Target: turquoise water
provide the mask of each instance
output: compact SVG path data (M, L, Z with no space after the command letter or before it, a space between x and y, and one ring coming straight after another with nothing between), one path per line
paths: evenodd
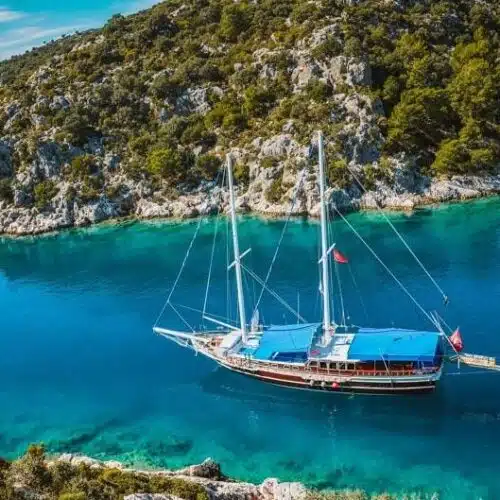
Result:
M171 285L197 223L147 223L100 227L34 239L0 240L0 455L15 457L32 441L44 441L53 452L81 452L95 457L119 459L137 465L175 467L212 457L221 462L226 473L242 479L258 481L268 476L299 480L320 487L359 487L374 491L438 491L446 499L500 498L499 456L500 442L500 374L456 374L453 366L435 395L397 399L389 397L325 395L268 386L216 368L213 363L152 334L151 327ZM451 297L446 316L452 326L460 325L468 351L500 356L498 313L500 294L500 231L498 225L499 199L421 211L413 216L393 215L392 219ZM346 302L353 322L373 326L427 327L424 319L340 221L334 224L335 238L342 252L350 258L362 300L345 267L341 269ZM283 242L282 252L270 283L293 304L300 288L301 312L309 319L318 318L316 224L294 220ZM441 299L378 215L357 213L349 218L425 306L443 311ZM198 307L202 305L214 221L205 222L175 301ZM246 262L264 276L284 223L245 219L241 225L241 249L253 246ZM215 266L208 310L222 313L226 304L223 266ZM264 317L269 322L283 321L281 309L267 299ZM177 327L176 317L166 314L161 324Z

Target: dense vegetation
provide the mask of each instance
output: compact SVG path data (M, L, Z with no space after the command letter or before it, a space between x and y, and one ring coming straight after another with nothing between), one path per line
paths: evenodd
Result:
M43 445L31 445L23 457L11 463L0 459L0 499L5 500L13 500L25 498L43 498L49 500L116 500L121 499L126 495L136 493L163 493L173 495L185 500L208 500L209 496L204 488L197 484L177 478L126 471L114 468L94 468L86 464L74 466L67 462L59 461L48 465ZM28 490L32 494L23 494L23 490Z
M342 121L331 119L339 109L335 95L357 93L382 102L384 114L377 123L385 138L380 153L383 159L405 153L415 159L415 166L430 175L495 173L500 159L500 7L497 0L402 0L398 1L366 0L349 4L341 0L264 0L257 2L222 0L170 0L134 16L113 16L102 29L67 37L0 64L0 133L13 143L13 171L0 173L0 200L12 201L17 174L29 168L39 144L51 138L64 146L62 161L68 165L59 176L73 184L83 200L92 200L104 192L110 195L120 193L120 186L110 186L102 174L102 160L88 155L86 145L100 141L105 149L121 156L120 174L135 181L148 180L155 190L184 183L192 186L213 178L221 162L213 152L236 146L246 147L256 137L267 137L280 132L291 120L296 140L307 145L314 129L322 128L330 139L332 181L341 185L347 184L345 165L350 159L343 144ZM311 50L311 57L320 65L339 55L369 62L373 76L369 86L348 86L340 82L312 78L299 93L291 81L291 55L300 43L325 26L334 26L325 39ZM32 185L31 201L41 210L58 191L54 184L38 174ZM183 96L192 88L205 89L208 106L201 110L183 109ZM266 196L271 200L280 198L281 179ZM273 78L263 78L261 68L272 68ZM263 60L256 63L256 51L264 49ZM71 105L60 103L60 96L70 96ZM80 148L76 159L73 149Z

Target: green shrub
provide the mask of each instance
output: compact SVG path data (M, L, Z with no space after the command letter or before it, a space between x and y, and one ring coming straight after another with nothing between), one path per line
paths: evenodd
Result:
M52 482L52 478L45 461L46 457L45 452L45 447L42 445L30 445L25 455L11 466L9 473L16 478L18 482L36 491L44 491L49 488Z
M247 120L246 116L238 111L234 112L231 112L224 117L222 124L223 129L229 132L234 133L241 131L247 127Z
M273 180L271 184L265 193L265 197L268 202L273 203L278 203L281 199L283 195L282 176L279 176Z
M86 177L83 183L82 188L80 193L80 197L84 202L88 202L96 200L101 196L104 185L104 179L101 173L101 175Z
M335 37L331 36L326 40L318 45L311 51L311 55L316 59L322 60L336 56L341 55L342 53L342 45Z
M240 185L248 185L250 179L250 175L249 166L245 163L238 162L234 167L233 176L236 183Z
M0 201L4 201L10 204L12 203L14 199L14 195L10 179L0 179Z
M160 149L156 149L150 152L147 159L147 168L150 174L160 177L168 181L174 182L180 178L182 163L182 159L179 152L170 148L164 148Z
M59 495L58 500L87 500L87 496L85 492L72 492L70 493L63 493Z
M352 179L347 166L347 161L344 159L337 159L329 162L327 169L327 176L329 184L337 187L341 189L345 189L352 183Z
M271 168L277 166L278 162L279 161L275 158L271 157L266 157L261 160L260 165L263 168L268 169L266 168Z
M319 80L311 80L308 84L305 90L309 98L313 100L318 102L325 101L331 94L331 87L326 83Z
M203 179L210 180L214 178L219 170L221 166L221 161L219 157L209 154L201 155L196 158L196 171L197 175Z
M274 105L276 97L272 90L266 88L251 86L244 92L244 102L243 107L247 114L251 116L264 117Z
M224 40L231 41L236 41L240 34L244 33L248 29L250 22L250 10L249 6L243 3L238 4L230 4L225 6L222 11L219 33Z
M58 189L55 182L51 180L45 180L36 185L34 189L34 195L35 203L36 207L42 210L45 209L50 202L56 195L58 193Z
M95 164L95 158L91 155L81 155L73 158L69 167L68 172L70 179L74 181L79 180L84 180L89 176L97 172L97 168Z

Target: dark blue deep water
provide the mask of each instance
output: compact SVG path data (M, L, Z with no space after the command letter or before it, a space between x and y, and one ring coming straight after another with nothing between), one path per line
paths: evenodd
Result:
M100 458L112 458L138 465L173 467L196 462L210 456L221 462L225 473L254 482L269 476L303 481L318 487L358 487L373 491L440 493L443 499L500 498L500 375L463 370L460 376L452 365L435 395L403 398L317 394L268 386L216 368L213 363L152 334L151 327L165 299L196 226L193 222L128 224L75 231L33 239L0 239L0 455L12 457L22 453L28 443L42 441L54 452L79 452ZM453 327L460 325L468 351L500 356L500 256L499 199L482 201L390 216L451 298L446 311L438 294L378 214L355 214L349 219L426 307L439 310ZM340 220L333 224L337 245L349 258L361 295L353 284L347 266L341 269L347 308L355 324L427 328L426 321ZM283 242L279 259L271 279L272 286L294 305L300 289L301 312L310 320L319 318L317 266L317 224L294 220ZM201 308L214 221L204 222L175 301ZM246 263L264 276L284 223L248 219L241 223L241 249L253 246ZM223 313L226 304L224 270L216 265L208 310ZM267 297L263 313L267 322L282 322L283 311ZM163 326L180 326L171 312L162 318ZM250 283L249 295L256 293Z

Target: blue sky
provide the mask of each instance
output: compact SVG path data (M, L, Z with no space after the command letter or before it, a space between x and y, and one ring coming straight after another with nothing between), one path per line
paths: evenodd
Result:
M131 13L149 7L160 0L0 0L0 60L7 58L12 55L22 53L27 50L63 34L100 26L112 15L118 13Z

